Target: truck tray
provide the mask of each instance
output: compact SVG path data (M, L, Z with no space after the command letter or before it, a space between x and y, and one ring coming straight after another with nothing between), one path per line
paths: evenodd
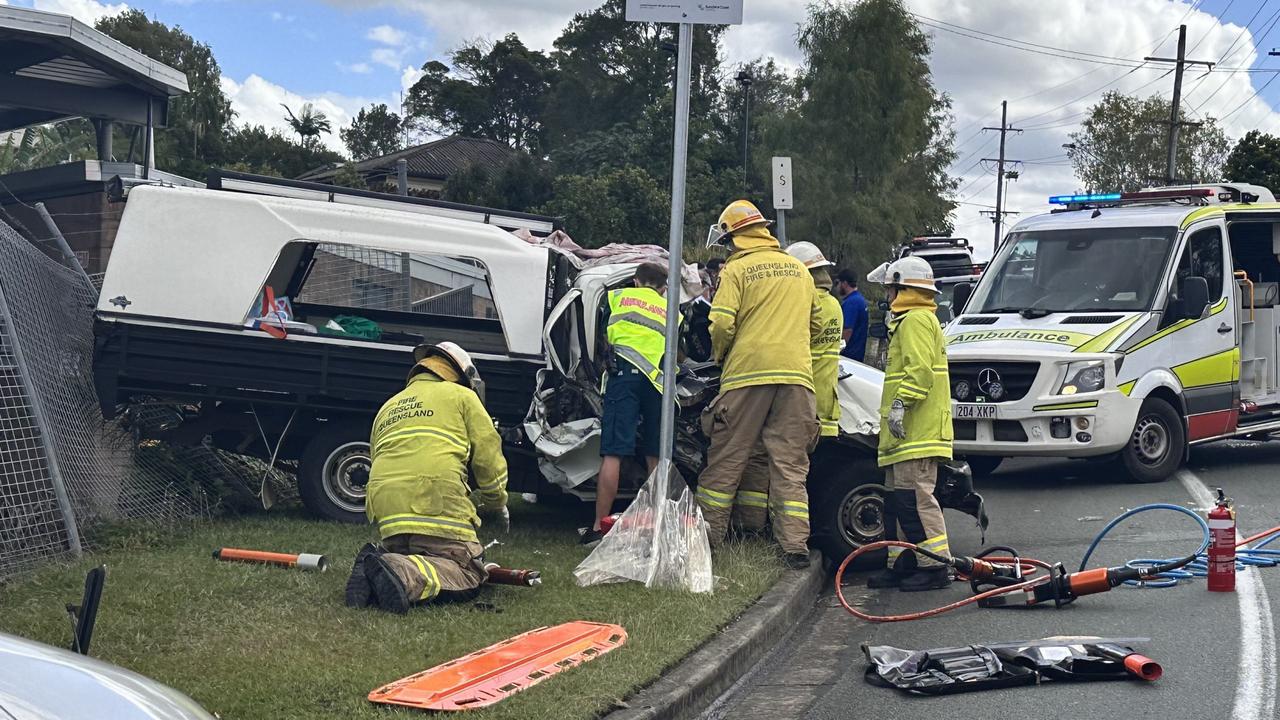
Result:
M474 709L494 704L557 673L598 657L624 644L627 637L625 630L617 625L577 621L539 628L500 642L468 655L401 679L374 690L367 697L372 702L427 710L454 711Z

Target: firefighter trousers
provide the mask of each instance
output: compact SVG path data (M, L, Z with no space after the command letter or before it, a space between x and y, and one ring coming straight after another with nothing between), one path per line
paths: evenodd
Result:
M418 534L398 534L383 539L383 545L387 552L381 556L403 584L411 603L424 603L432 601L455 601L473 599L488 576L480 558L483 552L482 546L475 543Z
M809 520L806 485L809 461L808 451L818 434L815 397L812 391L801 385L756 385L722 392L704 412L703 425L710 439L707 466L699 479L697 497L709 527L709 535L713 547L723 543L730 523L730 517L749 458L758 445L763 444L768 460L768 505L774 521L773 534L786 553L808 553Z
M764 530L768 519L769 507L769 474L768 453L759 444L752 452L745 468L735 496L731 518L733 526L745 532L758 532Z
M941 555L950 556L948 539L943 513L934 495L937 478L938 460L930 458L908 460L885 467L886 497L884 515L885 540L904 540ZM907 559L913 556L915 567L928 568L940 565L939 561L896 547L889 547L888 552L888 564L889 568L908 569L911 564ZM902 565L897 564L904 551L907 555Z

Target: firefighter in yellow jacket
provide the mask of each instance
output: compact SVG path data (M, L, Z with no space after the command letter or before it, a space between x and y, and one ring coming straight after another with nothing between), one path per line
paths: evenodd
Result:
M482 383L468 354L452 342L418 346L405 389L390 399L377 414L370 439L372 463L367 489L366 514L377 529L383 547L366 546L359 555L346 591L348 606L374 604L382 610L403 614L415 603L473 598L486 577L476 530L482 525L477 510L494 515L509 527L507 507L507 468L498 434L481 401ZM361 570L367 583L359 582Z
M949 543L942 511L934 495L939 461L951 458L953 433L950 412L950 385L943 337L936 313L936 290L931 266L922 258L910 256L883 265L868 276L868 280L887 286L891 314L888 323L890 338L880 411L880 437L877 463L885 469L888 494L884 515L885 539L903 539L938 554L949 555ZM870 587L897 587L905 592L947 588L950 581L946 566L925 556L890 548L888 567L868 578Z
M811 338L810 349L816 405L821 437L836 437L839 433L840 410L837 392L843 319L840 302L830 294L833 283L829 268L834 266L812 242L797 242L788 246L785 252L804 264L809 269L819 301L821 332ZM735 497L733 516L734 525L747 533L763 530L767 518L768 502L768 473L767 454L758 446L749 463Z
M747 461L755 447L762 442L769 458L769 504L774 522L773 531L791 568L808 566L809 515L805 482L808 470L808 449L817 437L818 425L809 347L812 336L820 334L820 307L806 266L781 250L778 241L766 230L769 223L752 204L742 199L727 206L719 218L720 241L733 250L723 269L710 314L713 355L721 367L720 394L706 410L703 421L710 439L707 466L699 479L697 497L709 526L712 546L719 546L725 539L735 498Z

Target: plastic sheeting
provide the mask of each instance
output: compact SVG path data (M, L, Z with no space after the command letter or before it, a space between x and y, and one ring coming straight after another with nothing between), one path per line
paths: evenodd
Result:
M712 593L714 584L707 525L690 489L673 465L663 463L641 488L636 498L590 555L573 571L579 586L631 581L642 582L647 587L666 587L700 593Z

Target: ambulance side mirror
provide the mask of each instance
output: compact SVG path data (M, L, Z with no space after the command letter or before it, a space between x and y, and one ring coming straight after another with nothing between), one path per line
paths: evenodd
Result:
M1209 303L1209 296L1207 280L1203 277L1197 276L1190 276L1182 279L1179 285L1179 298L1183 317L1189 319L1199 319L1203 314Z
M953 292L952 309L953 317L962 314L971 296L973 289L973 284L968 282L963 282L956 285Z

